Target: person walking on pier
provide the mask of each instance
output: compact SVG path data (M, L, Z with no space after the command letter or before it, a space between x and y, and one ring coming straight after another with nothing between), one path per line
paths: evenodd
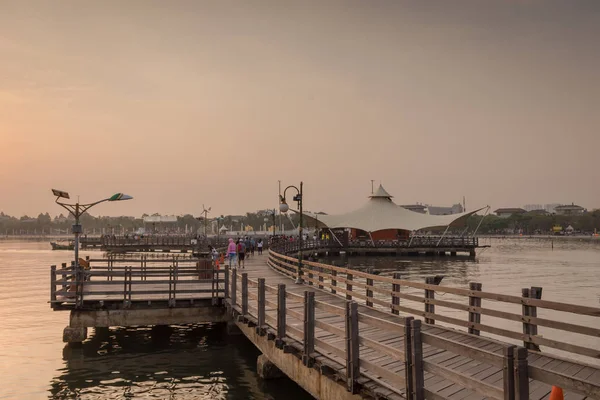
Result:
M252 256L254 256L256 244L256 242L254 238L251 238L250 241L250 251Z
M262 255L263 245L263 240L261 239L259 239L257 245L258 251L258 255Z
M236 256L237 250L236 245L231 237L230 239L229 237L229 242L227 250L227 254L229 259L229 263L230 269L232 266L232 262L234 267L235 265Z
M244 240L240 239L238 242L237 246L238 264L241 268L245 268L245 264L246 246Z

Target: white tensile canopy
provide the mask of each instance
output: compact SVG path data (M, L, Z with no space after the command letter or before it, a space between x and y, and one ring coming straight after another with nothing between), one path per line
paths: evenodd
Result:
M440 216L436 215L423 214L408 210L394 203L391 199L391 195L380 185L378 189L362 207L351 212L335 215L305 213L308 217L318 222L320 227L335 228L352 228L370 232L391 229L400 229L410 231L415 231L430 228L462 224L469 216L483 209L457 214Z

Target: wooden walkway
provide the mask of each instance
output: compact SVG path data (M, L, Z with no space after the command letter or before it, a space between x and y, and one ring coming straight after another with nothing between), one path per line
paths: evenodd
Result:
M278 285L284 284L286 295L286 336L302 344L305 337L305 291L314 292L314 360L336 366L339 375L347 376L346 320L345 313L347 298L318 288L319 280L313 286L294 284L293 279L267 265L268 255L249 257L245 269L227 272L228 292L233 299L233 305L253 318L263 319L268 328L276 331L278 327ZM444 327L423 323L421 330L424 378L424 398L439 399L473 400L487 398L515 398L506 393L506 343ZM358 330L360 334L360 377L357 381L363 392L391 399L406 398L405 348L403 329L409 318L358 304ZM527 363L526 382L516 382L516 398L547 399L554 384L563 386L566 400L600 399L600 369L584 363L537 352L524 352ZM261 317L259 310L260 306L259 278L265 278L264 305L266 314ZM514 369L519 362L515 353ZM518 392L527 387L527 393ZM241 285L247 279L246 288ZM339 293L346 292L340 286ZM244 272L248 278L241 277Z

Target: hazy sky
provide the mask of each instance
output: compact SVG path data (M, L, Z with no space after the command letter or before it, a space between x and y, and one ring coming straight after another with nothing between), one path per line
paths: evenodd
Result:
M468 208L490 204L493 208L531 203L574 202L589 208L600 207L600 0L349 1L129 1L0 1L0 210L12 214L60 213L50 192L51 186L81 195L81 201L91 201L119 191L134 195L135 201L99 206L92 214L115 215L157 212L166 214L201 213L203 203L212 206L215 214L237 213L276 206L279 179L285 185L305 182L305 209L316 211L347 211L361 205L370 191L371 179L382 182L398 203L422 202L448 206L466 196Z

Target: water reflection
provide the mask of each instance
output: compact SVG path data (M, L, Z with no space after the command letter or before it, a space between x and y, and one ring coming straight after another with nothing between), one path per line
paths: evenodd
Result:
M339 256L319 258L319 262L348 267L354 269L363 270L370 267L375 267L374 273L382 275L390 275L394 272L400 273L403 279L414 280L424 280L425 277L436 275L445 275L444 283L451 282L458 285L468 285L470 275L474 273L478 272L479 260L467 256L445 257L405 257L383 256L349 256L343 255Z
M276 399L285 397L289 399L307 399L312 398L288 379L264 382L257 380L255 365L258 352L244 337L227 336L222 324L178 326L155 328L122 328L92 331L90 337L80 347L64 346L63 355L65 366L51 382L49 397L53 399L101 399L120 398L193 399Z

